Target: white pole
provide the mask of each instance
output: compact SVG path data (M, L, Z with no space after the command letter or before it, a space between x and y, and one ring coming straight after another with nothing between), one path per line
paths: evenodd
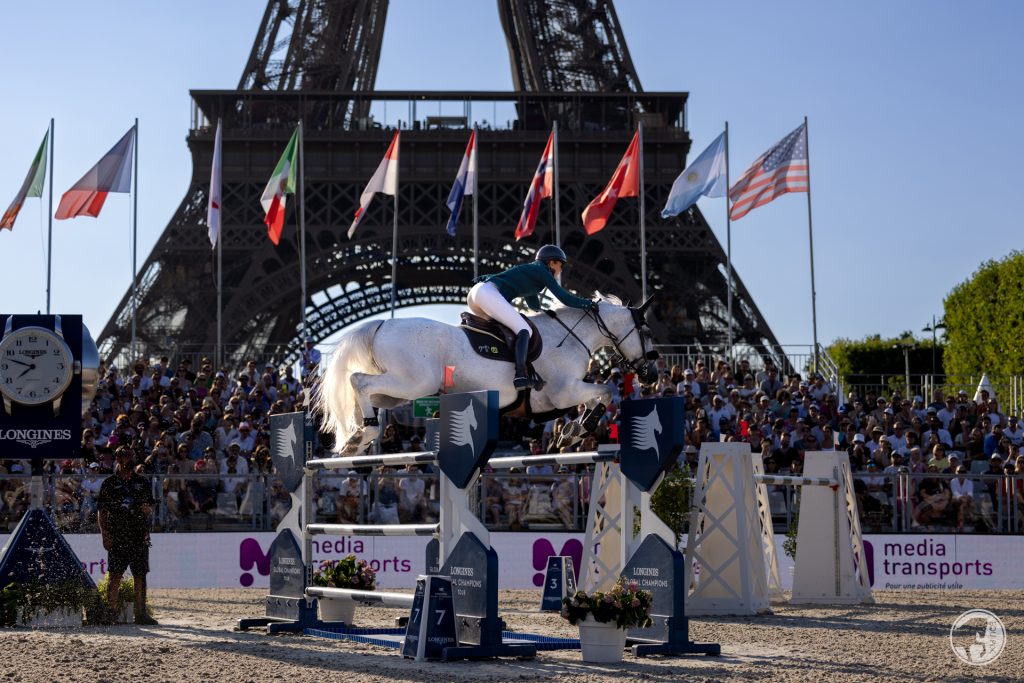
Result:
M807 176L807 197L808 219L811 286L812 313L813 353L814 363L813 372L819 372L819 354L816 313L816 296L814 267L813 231L811 205L811 177L810 164L808 119L805 115L804 122L808 171ZM908 381L908 392L909 390L909 379Z
M725 121L725 163L726 185L726 200L727 242L727 286L728 290L727 301L728 316L727 329L727 343L728 355L731 365L734 359L733 346L733 281L731 247L731 219L729 213L729 200L728 196L729 180L729 132L728 121Z
M132 232L132 281L131 296L132 300L131 311L131 326L130 363L135 363L136 359L136 334L137 294L137 216L138 194L138 151L139 143L138 118L136 118L133 151L134 160L133 167L134 182L133 197Z
M390 309L390 318L394 318L397 299L397 248L398 226L399 196L399 171L398 158L395 161L395 192L393 196L393 233L392 256L392 279ZM396 150L397 157L399 150Z
M643 126L641 120L638 125L638 150L639 186L638 190L639 194L640 228L641 256L641 269L642 301L647 301L647 264L645 230L645 193L643 151Z
M51 118L50 125L48 145L49 157L49 192L48 225L47 266L46 309L47 316L51 313L51 284L52 262L52 236L53 214L53 168L54 150L53 152L55 126L53 117Z
M217 239L217 346L216 360L218 371L223 365L222 320L222 247L224 235L224 228L221 206ZM214 161L220 160L222 165L222 148L218 146L221 142L222 126L222 121L218 118L217 129L217 134L215 138ZM218 173L218 180L220 186L216 190L221 199L223 205L222 182L222 174ZM211 192L215 191L211 187Z
M301 119L298 124L299 137L298 141L299 151L299 221L300 243L300 276L301 290L300 317L302 336L307 335L306 320L307 285L306 280L306 241L304 213L304 191L305 187L304 172L304 133Z
M559 192L559 164L558 141L558 125L557 120L553 123L552 135L553 151L553 203L555 218L554 223L555 239L555 244L560 246L560 215Z
M479 240L478 217L478 179L480 168L478 154L478 134L476 126L474 124L473 133L473 148L471 151L471 158L476 162L473 177L472 191L473 201L473 268L474 280L479 274Z

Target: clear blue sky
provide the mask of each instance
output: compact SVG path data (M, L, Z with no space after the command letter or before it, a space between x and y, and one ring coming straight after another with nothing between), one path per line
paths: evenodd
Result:
M943 296L982 262L1021 247L1022 220L1014 198L1024 185L1024 40L1024 2L870 1L857 3L618 0L617 10L644 89L689 91L689 127L697 153L730 121L733 178L763 151L809 116L820 340L915 331L941 313ZM54 202L140 118L139 267L177 209L192 174L185 138L191 109L187 90L235 88L266 4L263 0L104 1L89 3L62 1L9 4L4 10L4 105L0 110L0 203L4 209L20 185L51 116L57 119ZM507 51L493 0L391 0L377 84L380 89L511 89ZM734 264L781 343L810 343L810 293L805 196L791 193L733 224ZM131 282L129 196L111 195L101 218L54 222L53 311L81 314L97 336ZM45 308L45 205L30 199L13 232L0 232L0 312L28 312ZM724 245L724 199L701 199L700 206Z

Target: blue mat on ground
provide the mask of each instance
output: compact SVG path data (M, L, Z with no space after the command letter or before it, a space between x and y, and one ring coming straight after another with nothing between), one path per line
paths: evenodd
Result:
M399 650L404 639L406 631L404 628L382 628L378 629L358 628L342 628L320 629L309 628L304 630L304 635L370 644ZM503 631L503 640L507 643L530 643L535 645L538 651L569 650L580 650L580 640L571 638L562 638L533 634Z

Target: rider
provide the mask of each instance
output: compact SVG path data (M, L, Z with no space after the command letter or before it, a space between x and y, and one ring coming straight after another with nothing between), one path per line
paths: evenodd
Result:
M521 296L529 308L536 311L541 310L539 294L547 287L561 302L569 307L586 310L596 309L597 302L575 296L562 288L557 279L567 261L566 253L556 245L544 245L538 249L532 263L518 265L499 273L480 277L467 296L467 303L472 312L482 317L495 320L516 332L515 349L515 371L514 386L520 391L536 387L536 381L527 374L526 360L531 330L523 318L510 303Z

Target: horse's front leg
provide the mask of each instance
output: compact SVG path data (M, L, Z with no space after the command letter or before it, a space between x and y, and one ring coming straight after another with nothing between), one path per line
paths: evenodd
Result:
M596 428L611 399L611 389L604 384L596 384L579 381L574 388L581 397L577 404L583 404L585 409L578 419L565 425L562 430L557 446L559 449L572 447Z

